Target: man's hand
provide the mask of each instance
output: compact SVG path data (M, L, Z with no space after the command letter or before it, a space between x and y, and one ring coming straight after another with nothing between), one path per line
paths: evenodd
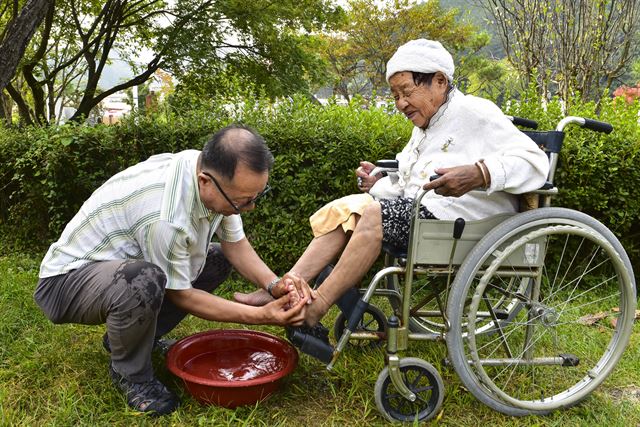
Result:
M313 291L305 280L295 272L287 272L281 279L272 289L272 294L277 298L289 293L291 307L295 306L299 300L305 299L310 304L313 299L315 299L315 291Z
M442 176L425 184L423 187L424 190L434 190L436 194L444 196L460 197L470 191L482 187L484 183L482 174L479 168L475 165L465 165L448 168L440 168L435 170L436 173Z
M361 161L360 166L356 170L356 174L358 181L358 188L364 192L368 192L371 188L376 182L380 177L369 175L375 167L373 163L365 161Z
M305 310L308 299L306 298L299 299L296 304L292 304L292 295L297 295L297 291L292 291L262 307L265 312L265 324L271 324L283 326L290 325L299 325L303 323L305 318Z

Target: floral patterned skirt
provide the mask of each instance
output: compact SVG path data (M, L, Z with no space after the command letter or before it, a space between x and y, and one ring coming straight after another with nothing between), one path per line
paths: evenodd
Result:
M414 201L412 198L398 198L394 199L380 199L383 235L383 243L390 245L398 249L406 250L408 245L410 224ZM420 209L419 217L422 219L438 219L423 204Z

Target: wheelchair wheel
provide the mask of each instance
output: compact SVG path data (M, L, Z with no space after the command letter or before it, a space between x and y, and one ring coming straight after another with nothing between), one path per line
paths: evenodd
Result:
M401 395L397 392L390 378L388 366L383 369L377 379L374 392L376 405L381 414L389 421L411 422L416 421L421 422L429 420L438 414L442 405L444 397L444 387L442 379L437 370L430 364L420 358L402 358L400 362L400 369L404 382L411 391L416 394L416 400L412 402Z
M363 340L351 339L348 344L361 347L377 347L381 345L386 338L387 326L386 318L383 312L375 306L369 305L358 325L354 332L365 332L374 333L380 338L376 340ZM348 320L345 315L341 312L336 319L334 325L334 337L337 343L346 329Z
M539 414L577 404L596 388L609 375L620 358L630 338L636 307L635 281L629 259L616 237L598 221L580 212L561 208L543 208L520 214L502 223L486 235L469 254L459 271L453 285L448 308L451 329L446 336L450 359L462 382L477 398L496 410L511 415ZM492 308L497 300L506 298L519 300L522 310L508 322L501 322ZM530 284L514 294L507 284L514 278ZM485 328L493 323L495 334L477 334L477 326Z

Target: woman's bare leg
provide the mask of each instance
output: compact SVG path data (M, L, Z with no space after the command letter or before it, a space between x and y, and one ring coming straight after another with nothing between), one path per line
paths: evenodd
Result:
M368 271L375 262L379 255L382 243L382 227L381 208L379 203L375 202L366 207L336 266L317 291L318 296L306 310L305 321L309 326L315 326L337 300L350 288L357 284ZM296 270L292 270L304 276L304 272ZM311 268L306 263L302 267ZM317 264L311 264L315 268ZM300 264L300 260L296 265Z

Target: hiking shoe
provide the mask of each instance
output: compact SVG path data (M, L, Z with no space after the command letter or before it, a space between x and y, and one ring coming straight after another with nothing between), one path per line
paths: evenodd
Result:
M138 383L129 381L115 371L110 363L109 368L109 373L114 385L126 395L128 406L137 411L147 413L154 416L158 416L170 414L178 408L180 402L176 395L169 390L158 380L155 377L148 381Z
M169 350L171 346L177 342L177 339L172 339L158 338L154 340L152 351L158 351L161 355L165 356ZM111 353L110 343L107 334L105 333L102 339L103 348L109 353Z

